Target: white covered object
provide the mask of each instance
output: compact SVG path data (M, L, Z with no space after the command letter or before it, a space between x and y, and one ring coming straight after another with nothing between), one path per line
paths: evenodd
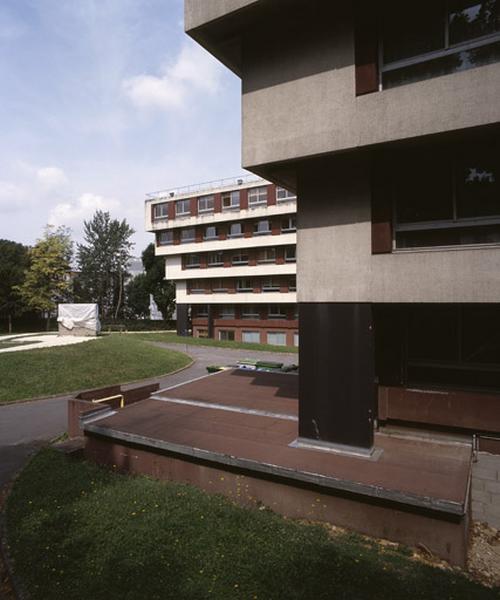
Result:
M95 334L100 331L100 324L98 316L98 304L89 304L80 303L76 304L58 304L58 322L66 329L70 331L76 328L81 329L86 329Z

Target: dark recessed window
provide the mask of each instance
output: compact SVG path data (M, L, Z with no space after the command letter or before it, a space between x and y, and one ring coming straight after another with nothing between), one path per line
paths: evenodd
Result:
M242 226L241 223L233 223L230 225L229 232L229 237L241 237L243 234Z
M161 219L167 219L168 217L168 204L166 203L160 203L162 204L157 204L153 205L153 218L154 220Z
M169 230L171 231L163 231L158 233L157 236L157 244L158 246L169 245L173 244L174 240L173 231Z
M218 238L218 228L215 226L209 226L205 228L205 232L204 237L205 240L216 239Z
M396 248L406 248L500 243L500 162L499 143L493 141L478 143L471 142L460 146L433 148L403 153L387 163L387 178L392 178L393 186L395 214L394 228Z
M396 0L386 0L382 13L381 66L381 85L385 88L452 73L495 62L500 60L500 0L422 0L418 2L406 3Z

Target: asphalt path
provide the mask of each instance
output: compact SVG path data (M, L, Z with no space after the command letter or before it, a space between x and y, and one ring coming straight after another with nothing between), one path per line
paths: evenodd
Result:
M28 457L41 446L67 430L67 400L75 394L66 394L55 397L4 405L0 405L0 487L6 484L25 463ZM189 381L207 374L206 367L210 365L233 365L243 359L255 359L288 363L297 363L298 355L294 353L275 353L191 345L154 343L158 346L183 352L191 356L195 362L189 367L175 374L146 380L140 383L159 383L162 389ZM139 384L124 385L125 389Z

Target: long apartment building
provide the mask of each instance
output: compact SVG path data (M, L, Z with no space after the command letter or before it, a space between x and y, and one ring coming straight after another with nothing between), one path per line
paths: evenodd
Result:
M298 344L298 319L296 299L296 196L285 189L253 176L225 180L150 194L146 202L146 229L156 235L156 255L165 256L166 278L176 283L177 329L179 334L227 340L292 346Z

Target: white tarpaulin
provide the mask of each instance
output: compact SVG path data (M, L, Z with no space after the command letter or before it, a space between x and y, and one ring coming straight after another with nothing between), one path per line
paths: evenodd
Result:
M65 328L71 330L74 328L83 328L98 332L100 331L100 324L98 316L98 304L58 304L58 322L62 324Z

